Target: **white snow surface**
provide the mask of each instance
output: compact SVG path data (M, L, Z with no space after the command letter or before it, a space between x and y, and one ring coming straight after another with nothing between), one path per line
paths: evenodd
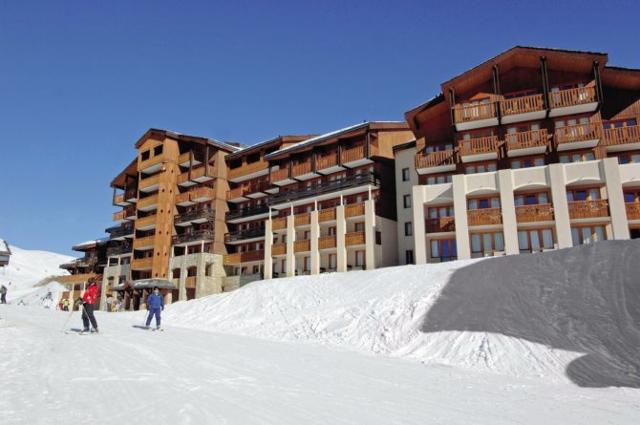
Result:
M253 283L236 291L168 306L163 313L164 333L139 330L145 313L97 313L101 334L81 336L60 331L81 326L78 314L12 305L0 307L0 363L3 367L0 401L1 424L115 423L194 424L526 424L640 424L640 385L638 357L640 350L640 284L635 263L640 256L640 241L616 241L541 254L283 279Z

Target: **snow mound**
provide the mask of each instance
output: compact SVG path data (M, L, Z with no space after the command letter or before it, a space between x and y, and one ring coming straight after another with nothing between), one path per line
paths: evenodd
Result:
M11 245L10 248L12 253L9 263L6 267L0 268L0 282L9 288L8 297L11 299L13 290L24 290L31 288L43 279L50 276L57 275L65 275L69 272L59 268L60 264L70 262L74 258L69 256L46 251L32 250L27 250ZM11 285L7 285L10 281Z
M542 377L558 381L569 381L582 386L640 386L640 283L634 261L640 258L640 241L607 241L592 245L538 254L415 266L405 266L369 271L325 274L256 282L235 291L168 306L165 324L286 341L298 340L331 345L364 352L416 359L424 362L445 364L524 377Z
M56 305L60 299L63 291L65 291L65 287L62 285L54 281L47 284L48 285L33 288L15 291L14 296L9 299L12 304L30 306L34 306L55 309Z

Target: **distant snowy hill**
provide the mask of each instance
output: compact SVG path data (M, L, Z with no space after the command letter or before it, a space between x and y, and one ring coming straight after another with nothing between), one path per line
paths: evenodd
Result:
M59 265L71 261L74 257L59 254L47 251L21 249L21 248L11 245L10 247L12 254L10 258L9 265L0 269L0 283L7 285L10 281L8 296L9 300L31 288L44 278L55 275L64 275L69 273L64 270L59 268Z

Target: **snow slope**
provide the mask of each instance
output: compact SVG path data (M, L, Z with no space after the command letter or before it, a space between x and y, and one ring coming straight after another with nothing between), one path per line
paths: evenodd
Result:
M59 268L59 265L73 260L73 257L68 256L46 251L22 249L12 245L10 246L12 253L10 260L9 265L0 269L0 282L6 285L10 282L8 297L9 300L17 298L28 293L28 290L44 278L55 275L65 275L69 272Z
M558 382L571 382L584 386L640 386L640 290L636 261L640 258L640 241L611 241L548 253L418 266L407 266L368 271L298 277L252 283L236 291L170 306L165 312L166 321L178 326L286 341L298 340L341 347L362 352L416 359L431 364L443 364L528 378L542 377Z

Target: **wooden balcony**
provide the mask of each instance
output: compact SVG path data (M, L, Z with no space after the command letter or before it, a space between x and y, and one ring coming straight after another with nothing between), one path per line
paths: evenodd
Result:
M459 152L462 162L466 163L469 162L481 161L498 159L498 150L500 145L497 136L488 136L486 137L477 138L466 140L459 140L458 144L459 148Z
M338 152L336 151L316 157L316 167L317 171L324 174L328 174L339 171L345 169L339 163Z
M119 211L112 214L112 220L118 222L122 222L127 220L126 218L126 214L124 210L120 211Z
M214 231L210 229L201 229L194 231L188 231L181 234L177 234L172 236L172 243L175 245L199 241L211 241L214 239L215 235Z
M363 216L365 213L365 208L364 203L359 203L357 204L350 204L345 206L345 218L356 217Z
M69 275L55 277L55 281L63 285L86 283L91 279L93 279L99 276L94 273L83 273L79 274Z
M318 246L320 250L336 248L336 236L334 235L327 235L329 236L325 236L319 237L318 242Z
M133 244L133 248L136 249L141 250L153 248L155 240L155 235L150 235L152 236L148 236L139 238L135 238Z
M136 216L136 210L135 206L127 206L120 211L112 214L113 221L121 222L134 220Z
M543 154L546 152L548 145L548 136L546 128L532 131L507 134L505 140L507 147L507 155L510 157L525 156L530 155Z
M159 155L154 156L146 160L138 159L138 169L141 173L145 173L149 174L157 171L162 167L162 163L165 159L164 153Z
M640 126L630 126L604 129L603 142L606 147L607 151L612 152L629 150L640 149Z
M187 167L190 165L196 165L201 164L204 159L201 154L189 151L181 154L178 159L178 164L183 167Z
M418 174L427 174L444 172L456 170L457 162L456 154L454 150L443 150L445 151L429 152L430 153L422 152L417 153L415 159L415 167Z
M237 187L229 190L228 190L226 194L226 201L235 203L242 202L248 200L248 199L245 195L247 188L244 184Z
M294 251L295 253L302 252L309 252L310 250L310 240L298 240L294 241Z
M288 184L295 182L296 181L289 177L289 169L286 167L271 171L270 179L271 183L280 186Z
M268 162L261 159L261 160L247 164L248 163L243 163L241 166L234 168L228 170L227 175L228 180L236 182L248 179L257 174L261 172L267 171L269 166Z
M346 234L345 237L345 243L347 246L364 245L365 243L365 232L361 231L357 232L351 232Z
M539 222L553 221L554 219L553 209L551 204L539 204L535 205L523 205L515 207L516 219L518 223Z
M129 203L125 198L125 194L123 193L119 194L116 194L113 198L113 202L112 200L113 205L118 206L124 206L129 205Z
M176 194L175 203L180 206L187 206L192 204L190 200L190 196L188 191L187 191L180 193Z
M595 87L590 86L586 87L574 88L549 93L550 109L549 117L554 117L562 115L583 113L588 112L595 111L598 104Z
M214 188L206 186L198 186L200 187L195 187L185 192L176 195L176 204L180 206L188 206L193 204L212 200L215 196L215 192Z
M336 209L334 208L330 208L328 209L324 209L319 211L318 216L319 222L335 221L336 219Z
M640 220L640 202L633 202L631 203L626 203L625 205L627 217L628 220Z
M299 180L305 180L316 177L319 175L313 171L313 166L311 158L309 158L304 161L293 165L292 168L292 176Z
M602 218L609 216L608 205L608 200L592 200L590 201L572 201L568 203L570 219L574 219Z
M302 226L309 225L310 223L310 213L306 212L308 213L296 214L294 217L294 225L297 226Z
M253 228L244 229L240 230L236 230L225 234L225 243L243 242L250 239L264 239L265 233L265 227L255 227Z
M197 285L197 276L187 276L185 279L185 288L191 288L195 289Z
M490 126L498 125L497 110L496 102L491 101L484 103L478 103L465 105L461 104L457 104L453 107L454 119L457 131L461 131Z
M272 245L272 255L276 256L277 255L285 255L286 253L286 243L278 243Z
M158 194L153 194L155 195L148 196L139 200L137 204L137 209L141 211L149 211L153 210L157 208L159 196Z
M146 257L148 258L133 259L131 263L131 269L134 270L151 270L152 268L153 261L153 257Z
M468 210L467 215L468 221L468 225L471 226L497 225L502 224L501 208L486 208L482 209Z
M531 95L518 97L507 99L501 99L500 104L501 122L504 124L527 121L546 118L546 110L544 106L543 94L535 94Z
M286 228L287 226L286 217L280 217L272 219L272 231L281 230Z
M228 254L224 256L224 265L240 264L243 263L264 261L264 250L257 250L255 251L251 251Z
M365 153L365 148L364 144L359 145L344 149L341 156L341 163L346 166L351 167L351 168L371 163L374 162L369 158L375 154L374 150L376 149L374 145L370 145L370 151L368 157Z
M443 216L445 217L433 218L427 218L426 220L425 227L426 233L455 232L455 220L454 216Z
M591 122L593 123L582 124L555 129L554 138L558 151L593 148L597 146L601 138L602 126L601 122Z
M138 230L149 230L155 228L157 216L155 215L151 215L142 218L138 218L135 222L135 228Z
M139 190L146 193L155 191L159 189L160 178L161 174L157 174L152 176L144 178L139 182Z

